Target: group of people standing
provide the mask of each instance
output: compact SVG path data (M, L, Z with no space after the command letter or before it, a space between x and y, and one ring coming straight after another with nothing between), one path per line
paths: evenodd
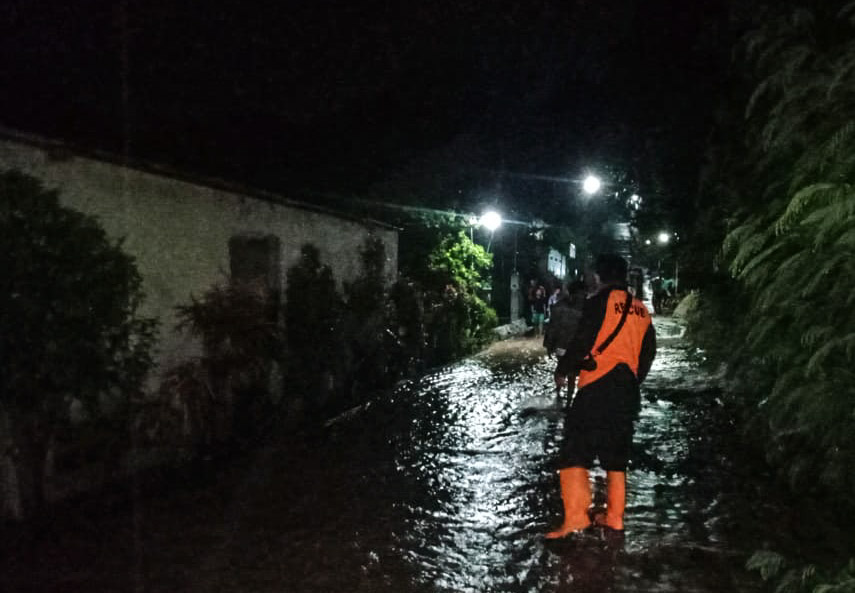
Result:
M661 313L667 309L666 304L676 296L676 288L674 280L657 275L651 279L652 305L655 313Z
M528 297L529 311L531 324L535 329L536 336L544 336L544 345L551 355L555 350L556 345L562 342L562 337L571 335L575 327L573 320L577 318L576 312L580 310L585 297L585 284L581 281L575 282L568 286L554 288L552 294L548 296L545 287L537 284L536 280L532 280L529 288Z
M536 287L531 300L533 325L538 321L538 336L543 333L542 321L548 317L544 339L546 350L557 358L553 381L559 390L567 386L573 397L567 409L559 461L559 482L564 516L560 526L546 534L547 540L555 540L595 526L612 531L622 531L626 496L626 476L634 428L641 404L639 386L648 374L656 352L656 337L650 314L642 301L629 286L629 272L626 260L614 254L602 254L595 261L593 294L588 295L584 283L578 282L557 290L551 303L542 286ZM606 511L595 514L591 507L592 498L589 473L596 461L606 473Z

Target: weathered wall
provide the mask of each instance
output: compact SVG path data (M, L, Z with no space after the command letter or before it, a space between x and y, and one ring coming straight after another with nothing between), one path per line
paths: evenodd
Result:
M199 295L214 283L223 282L229 271L229 239L241 235L276 235L281 243L279 279L284 284L287 270L297 262L302 244L312 243L320 250L322 261L330 266L339 284L354 279L361 269L359 250L369 236L376 236L384 242L387 256L386 273L390 281L397 274L397 232L389 227L359 221L269 195L241 193L203 184L179 180L168 176L85 157L37 143L0 137L0 169L17 169L41 179L47 187L58 189L64 205L96 216L111 237L124 239L124 249L135 258L144 281L145 301L141 314L159 318L161 322L157 360L163 368L198 352L198 344L174 330L176 305L188 303L191 294Z

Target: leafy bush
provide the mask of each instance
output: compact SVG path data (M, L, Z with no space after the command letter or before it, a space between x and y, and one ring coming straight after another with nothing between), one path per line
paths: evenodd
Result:
M422 369L424 364L426 331L425 325L424 294L418 285L414 281L401 277L391 288L389 297L391 306L390 321L390 327L395 333L398 346L391 364L395 377L409 376Z
M302 247L300 261L287 272L286 298L284 307L286 342L286 375L288 380L287 393L295 398L292 403L299 408L306 404L317 406L324 405L334 389L334 363L344 351L340 330L342 304L330 267L321 263L318 248L308 244Z
M378 238L369 238L360 251L362 268L358 279L344 285L344 302L341 329L343 339L347 346L348 362L347 381L351 386L350 403L358 403L353 397L355 391L362 389L369 390L387 386L397 378L394 373L390 373L390 363L395 358L398 347L396 335L390 328L392 321L392 304L387 293L384 274L385 252L384 244Z
M185 437L198 445L227 440L233 436L247 437L259 432L259 424L269 419L274 397L278 395L269 393L268 380L274 364L280 361L283 340L278 322L277 299L262 283L240 283L231 281L223 285L214 285L199 298L191 296L191 304L178 307L179 329L202 339L204 354L200 360L171 370L166 376L161 392L174 399L172 405L182 409Z
M152 363L150 353L155 331L154 321L140 317L137 312L143 298L141 279L132 258L123 252L120 243L110 241L96 219L60 205L57 192L47 190L35 179L13 171L0 174L0 308L0 402L9 414L22 466L18 481L25 485L24 502L32 512L45 502L44 481L46 455L61 432L84 429L109 417L119 443L128 432L130 397L138 392ZM74 428L70 422L71 402L81 402L89 422Z
M855 559L851 559L844 567L834 570L822 570L812 564L801 565L790 562L781 554L767 550L755 552L747 563L747 569L759 572L763 580L775 584L775 593L855 593Z
M745 362L763 368L771 381L760 403L770 429L769 455L780 467L786 467L792 485L808 485L818 480L830 489L851 494L855 489L851 468L855 462L855 389L855 324L853 286L855 282L855 163L851 156L855 151L855 45L851 40L854 3L824 9L786 8L769 15L766 23L746 40L746 52L760 80L747 108L757 177L765 183L762 204L749 210L730 231L722 247L730 271L749 295L746 311L752 321L744 333ZM836 32L825 45L814 41L832 30Z
M783 472L795 490L820 488L849 505L855 488L855 417L855 295L851 288L855 281L855 124L855 80L855 3L837 1L824 3L793 2L767 6L757 12L756 21L736 52L744 71L754 82L754 90L746 101L740 139L716 160L721 169L708 174L718 180L708 197L714 202L707 210L728 218L719 261L720 270L731 275L732 283L724 289L706 291L701 304L707 315L694 324L695 334L730 366L730 372L741 380L745 405L753 411L752 428L764 427L753 434L764 441L767 457Z
M426 299L428 340L433 349L433 363L443 363L477 351L489 342L492 336L490 330L496 326L497 318L495 311L486 304L479 294L485 287L493 257L482 247L473 243L462 230L456 233L446 236L428 256L428 267L429 291Z

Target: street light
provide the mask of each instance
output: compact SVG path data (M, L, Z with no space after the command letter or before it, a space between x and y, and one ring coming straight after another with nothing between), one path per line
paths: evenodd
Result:
M602 184L600 179L594 175L588 175L583 182L583 188L584 192L590 195L597 193L600 189Z
M676 253L674 255L674 291L677 292L679 284L679 262ZM670 242L671 236L668 232L663 232L658 233L657 240L660 245L666 245ZM678 235L675 232L674 237L679 240ZM661 258L658 265L661 270Z
M502 222L502 218L500 214L496 212L491 210L486 212L480 217L479 222L480 225L485 227L492 233L500 226Z

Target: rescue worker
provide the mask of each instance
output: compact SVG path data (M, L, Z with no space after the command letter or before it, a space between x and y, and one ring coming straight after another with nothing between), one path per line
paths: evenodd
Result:
M563 356L559 360L553 377L558 388L567 385L567 377L579 370L578 390L567 413L560 460L559 480L564 512L563 524L546 535L547 540L561 538L590 526L592 522L589 512L591 497L589 473L596 457L607 475L607 506L605 514L592 517L595 524L615 530L623 530L627 468L635 422L640 408L639 384L645 379L655 355L656 340L650 314L642 302L627 291L627 262L618 255L604 254L596 259L595 272L599 290L585 302L577 331Z

